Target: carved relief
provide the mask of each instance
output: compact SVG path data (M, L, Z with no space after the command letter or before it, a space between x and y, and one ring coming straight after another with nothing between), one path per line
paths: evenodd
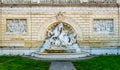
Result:
M14 19L11 19L7 20L7 27L6 25L7 29L7 34L25 34L26 32L26 20Z
M107 19L109 20L105 20L97 19L99 20L94 20L94 26L93 24L94 28L93 26L94 30L94 34L109 34L113 33L114 29L114 27L113 20Z
M59 12L56 17L57 21L61 22L64 21L65 16L64 18L64 12Z

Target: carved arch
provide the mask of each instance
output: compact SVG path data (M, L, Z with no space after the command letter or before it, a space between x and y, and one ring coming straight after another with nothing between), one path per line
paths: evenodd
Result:
M49 26L56 22L60 22L55 18L57 17L52 17L54 18L47 19L46 22L43 23L40 27L38 33L38 40L45 40L46 36L46 31L48 30ZM64 20L61 22L64 22L71 26L72 26L72 27L77 35L77 40L82 40L83 38L82 37L82 33L81 29L77 23L71 18L67 17L64 17Z

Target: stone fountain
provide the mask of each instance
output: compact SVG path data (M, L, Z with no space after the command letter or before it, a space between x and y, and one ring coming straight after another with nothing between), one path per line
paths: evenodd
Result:
M64 28L63 23L59 23L53 30L49 30L47 34L48 36L44 42L42 46L38 52L35 52L31 55L39 58L46 58L51 59L49 58L54 59L61 59L59 60L68 59L75 58L84 57L89 55L89 53L85 52L82 51L77 43L76 36L78 35L75 33L69 33L69 32L68 30Z

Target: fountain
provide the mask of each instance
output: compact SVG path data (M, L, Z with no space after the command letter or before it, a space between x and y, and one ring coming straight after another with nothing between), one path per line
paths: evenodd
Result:
M63 59L67 58L65 59L75 58L84 57L89 55L89 53L81 51L81 50L78 44L77 43L76 36L78 35L75 33L69 33L69 32L68 30L64 28L63 23L59 23L53 30L49 30L47 34L48 34L48 37L47 37L39 51L37 52L32 53L32 57L33 56L41 58L49 58L53 59L51 58L56 59Z

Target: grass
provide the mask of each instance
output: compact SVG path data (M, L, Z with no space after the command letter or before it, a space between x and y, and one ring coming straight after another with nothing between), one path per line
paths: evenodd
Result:
M50 62L47 62L38 60L34 60L26 58L19 56L0 56L0 70L49 70ZM118 56L112 55L114 56L100 56L92 59L84 60L74 61L73 63L77 70L120 70L120 55Z
M49 70L50 62L48 62L36 60L29 59L18 56L0 56L0 70Z
M114 56L100 56L92 59L84 60L74 61L73 63L77 70L120 70L120 55L118 56L112 55Z

